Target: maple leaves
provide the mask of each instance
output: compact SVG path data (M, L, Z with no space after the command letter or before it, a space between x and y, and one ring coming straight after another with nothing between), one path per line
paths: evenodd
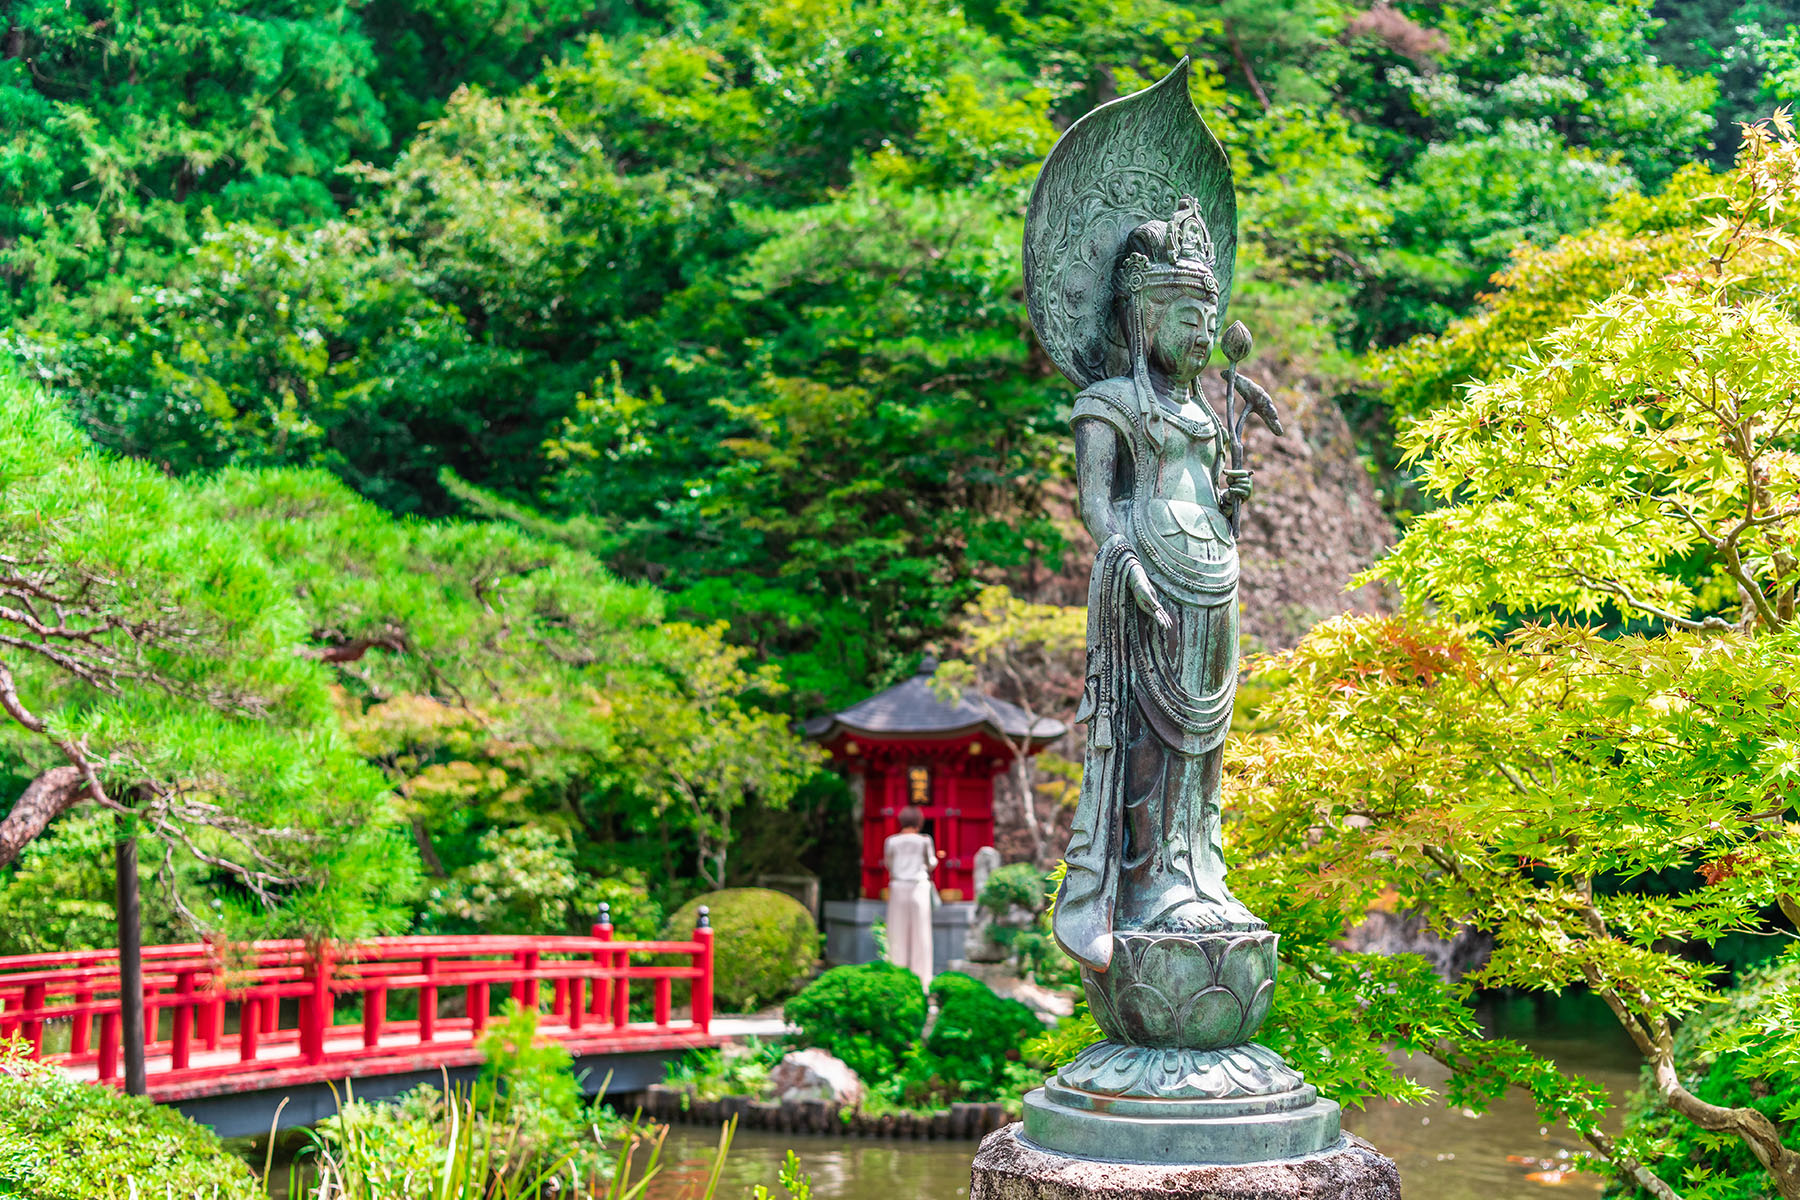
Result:
M1625 271L1618 292L1580 307L1541 304L1560 324L1536 334L1512 368L1445 398L1402 436L1425 491L1442 504L1415 520L1394 552L1368 574L1395 584L1407 602L1401 615L1338 617L1255 669L1272 690L1260 718L1275 731L1232 757L1238 892L1279 929L1317 994L1356 992L1373 1034L1418 1046L1419 1012L1442 1004L1432 1051L1458 1067L1460 1088L1529 1087L1547 1117L1562 1116L1640 1185L1662 1193L1632 1146L1603 1136L1594 1092L1515 1048L1495 1048L1454 1017L1455 994L1411 979L1405 1024L1325 947L1378 901L1421 915L1442 936L1471 925L1492 935L1495 951L1469 984L1547 990L1583 986L1605 1000L1653 1067L1664 1102L1707 1129L1743 1139L1783 1196L1800 1196L1800 1163L1760 1112L1702 1105L1671 1068L1672 1023L1720 997L1721 973L1683 950L1736 935L1773 933L1800 914L1800 824L1790 819L1800 767L1800 613L1800 320L1789 298L1800 279L1800 142L1785 112L1749 130L1738 171L1693 194L1688 221L1643 252L1677 268L1647 278ZM1770 1027L1746 1062L1800 1065L1800 1036ZM1556 274L1519 272L1507 286L1555 293ZM1359 1085L1404 1094L1405 1082L1369 1069ZM1289 1008L1290 1034L1310 1018ZM1516 314L1530 296L1502 298Z

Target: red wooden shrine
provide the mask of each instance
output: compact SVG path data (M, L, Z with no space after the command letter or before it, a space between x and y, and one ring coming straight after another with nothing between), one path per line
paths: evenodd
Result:
M945 902L972 901L975 853L995 840L994 798L997 778L1005 774L1017 753L1035 754L1067 731L1061 722L1032 716L1012 703L970 693L957 700L940 698L932 681L936 661L928 658L915 677L837 714L808 722L807 731L849 776L860 801L862 833L861 896L867 899L884 899L888 882L883 853L886 838L899 831L898 814L909 803L921 808L940 861L934 879Z

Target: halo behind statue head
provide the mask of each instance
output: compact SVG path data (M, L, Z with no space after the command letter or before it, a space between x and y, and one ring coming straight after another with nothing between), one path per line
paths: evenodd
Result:
M1130 371L1112 316L1115 266L1131 230L1146 221L1169 219L1183 196L1195 197L1213 243L1221 328L1232 282L1236 236L1235 192L1226 154L1193 105L1188 94L1189 60L1185 57L1169 75L1147 89L1105 104L1076 121L1055 144L1037 179L1026 218L1024 245L1025 282L1030 318L1051 360L1080 387Z

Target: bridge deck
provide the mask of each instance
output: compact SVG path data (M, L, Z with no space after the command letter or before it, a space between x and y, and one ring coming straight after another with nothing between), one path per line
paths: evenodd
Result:
M161 1104L252 1090L266 1090L351 1078L355 1079L475 1065L483 1058L469 1029L444 1029L429 1043L419 1043L416 1033L403 1027L383 1034L375 1047L366 1047L361 1025L335 1026L327 1033L322 1061L307 1063L297 1042L263 1047L253 1062L241 1062L236 1047L191 1052L188 1069L176 1070L166 1049L146 1057L149 1096ZM725 1034L704 1032L690 1026L661 1028L649 1023L632 1024L623 1030L569 1029L566 1023L545 1018L539 1027L539 1037L559 1042L577 1058L648 1051L684 1052L691 1049L716 1046L728 1040ZM64 1066L65 1072L85 1082L99 1082L97 1063Z

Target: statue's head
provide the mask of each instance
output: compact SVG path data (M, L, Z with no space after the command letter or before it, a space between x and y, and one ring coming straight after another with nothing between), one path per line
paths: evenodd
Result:
M1220 289L1214 270L1214 245L1194 199L1182 196L1169 220L1146 221L1132 230L1119 257L1114 292L1117 318L1135 365L1149 365L1184 385L1196 377L1208 361L1217 331Z

